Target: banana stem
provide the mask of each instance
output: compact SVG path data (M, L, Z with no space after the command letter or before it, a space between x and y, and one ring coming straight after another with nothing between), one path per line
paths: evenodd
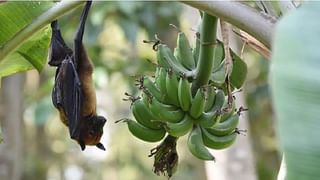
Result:
M197 90L197 89L204 85L208 83L212 71L214 52L215 54L214 47L216 44L216 37L217 21L217 17L204 13L203 16L200 35L200 44L201 42L199 60L197 66L197 71L195 81L192 86L192 93L194 96Z
M176 142L178 138L170 135L168 135L165 139L166 142L170 142L171 144Z

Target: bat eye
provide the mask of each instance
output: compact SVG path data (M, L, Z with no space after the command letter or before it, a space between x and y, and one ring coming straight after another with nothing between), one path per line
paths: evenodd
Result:
M89 130L89 134L90 136L94 136L95 133L94 130Z

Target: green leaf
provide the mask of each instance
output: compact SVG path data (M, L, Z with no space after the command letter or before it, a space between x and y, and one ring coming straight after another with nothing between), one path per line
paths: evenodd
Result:
M17 72L26 71L35 68L39 71L41 71L46 61L50 39L50 31L48 27L39 31L22 44L20 47L10 54L3 59L0 59L0 78ZM25 27L41 14L50 8L54 4L51 2L41 2L29 1L27 2L4 2L0 4L0 48L6 45L7 42L14 38L17 33L18 33Z
M236 54L232 51L231 50L231 55L233 62L233 67L232 72L230 78L230 82L232 86L238 89L242 86L246 79L247 73L247 66L245 62Z
M54 3L48 2L27 1L29 2L4 2L0 3L0 47L2 46L13 37L17 33L23 28L27 25L31 23L34 18L35 18L51 7Z
M319 166L320 168L320 118L319 114L320 104L320 53L319 49L320 35L320 26L319 22L320 12L320 2L305 2L297 9L286 14L278 23L274 38L271 66L271 77L270 81L272 89L274 108L277 118L277 122L280 144L285 156L286 172L286 180L314 180L319 179L320 175Z
M35 34L27 41L22 45L14 52L10 54L4 59L0 62L0 79L5 76L11 75L11 74L23 71L26 71L35 68L39 71L41 71L47 59L48 49L50 41L50 37L51 31L49 27L43 29Z
M220 87L225 81L225 73L224 62L225 61L221 62L217 69L211 74L210 80L216 85Z

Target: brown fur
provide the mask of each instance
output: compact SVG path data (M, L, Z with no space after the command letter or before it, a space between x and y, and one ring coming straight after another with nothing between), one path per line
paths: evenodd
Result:
M80 59L78 66L79 77L81 82L82 90L82 103L80 119L81 123L80 132L81 130L81 135L80 139L84 142L85 145L95 145L99 143L102 135L102 132L95 132L94 134L90 134L89 131L90 130L89 125L90 121L92 120L91 117L96 116L96 95L93 83L92 75L93 71L93 66L91 61L87 55L86 51L83 45L82 46L82 51Z
M82 52L80 61L78 65L79 77L81 82L82 88L82 99L83 97L82 105L81 110L82 108L81 115L79 116L84 117L89 116L96 115L96 95L93 84L92 76L93 70L93 66L90 59L88 57L84 47L82 46Z

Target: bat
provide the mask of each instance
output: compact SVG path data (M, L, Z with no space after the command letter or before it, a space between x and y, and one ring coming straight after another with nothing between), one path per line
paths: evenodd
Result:
M93 66L87 54L82 42L86 20L92 1L87 1L80 18L80 22L74 40L74 50L73 50L67 46L61 34L57 20L55 20L51 23L52 35L49 53L49 60L48 64L51 66L57 67L55 76L55 80L52 93L52 102L56 109L58 109L60 116L60 120L68 127L71 139L77 141L81 148L81 151L85 149L86 145L94 145L100 149L105 150L105 148L100 141L103 131L103 127L107 120L102 116L97 115L96 110L96 96L92 81Z

